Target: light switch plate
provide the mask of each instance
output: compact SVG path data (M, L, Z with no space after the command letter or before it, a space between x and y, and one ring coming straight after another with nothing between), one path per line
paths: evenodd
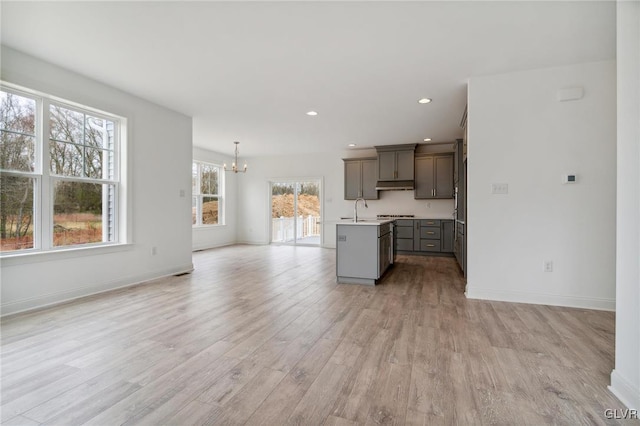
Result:
M508 184L506 183L492 183L491 188L491 193L494 194L501 194L503 195L508 194Z

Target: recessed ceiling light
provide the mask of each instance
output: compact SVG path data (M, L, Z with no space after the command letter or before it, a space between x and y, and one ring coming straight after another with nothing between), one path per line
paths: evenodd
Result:
M429 142L433 139L429 138L426 138L422 140L425 142Z
M308 111L306 114L310 116L316 116L319 114L315 111Z
M427 104L431 102L433 100L429 98L422 98L418 100L418 103L423 104Z
M350 147L354 147L357 145L354 143L349 143L348 146Z

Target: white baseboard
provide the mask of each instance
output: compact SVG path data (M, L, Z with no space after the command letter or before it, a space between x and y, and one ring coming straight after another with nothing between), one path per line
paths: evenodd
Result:
M233 242L227 242L219 244L209 244L197 245L192 247L192 252L200 251L217 248L229 246L237 244L235 241Z
M268 242L260 241L238 241L234 244L243 245L268 245L271 244L267 241Z
M477 299L521 303L559 306L598 310L615 311L615 299L594 298L541 293L532 293L516 291L511 291L487 289L479 289L468 286L465 294L468 299Z
M77 299L102 293L118 289L138 285L156 279L193 271L194 268L192 263L182 266L123 278L111 281L89 285L68 290L5 303L0 306L1 317L52 306L68 302Z
M611 374L611 386L609 386L609 390L624 404L630 409L640 410L640 388L634 386L618 373L618 371L614 369ZM610 408L616 408L615 406Z

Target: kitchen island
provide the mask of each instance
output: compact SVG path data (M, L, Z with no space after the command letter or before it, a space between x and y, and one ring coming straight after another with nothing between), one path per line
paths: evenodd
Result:
M336 274L338 283L347 283L375 285L385 272L393 263L393 242L392 231L393 220L362 220L357 222L351 221L339 222L336 227L336 257Z

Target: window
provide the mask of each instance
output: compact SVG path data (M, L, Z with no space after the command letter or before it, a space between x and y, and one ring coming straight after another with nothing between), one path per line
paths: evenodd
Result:
M192 164L192 224L195 226L218 225L224 225L224 220L223 197L224 189L223 174L220 166L197 161Z
M85 107L72 105L49 97L7 87L0 87L0 250L3 254L19 251L49 250L57 248L119 243L118 219L120 186L119 171L119 146L123 119Z

